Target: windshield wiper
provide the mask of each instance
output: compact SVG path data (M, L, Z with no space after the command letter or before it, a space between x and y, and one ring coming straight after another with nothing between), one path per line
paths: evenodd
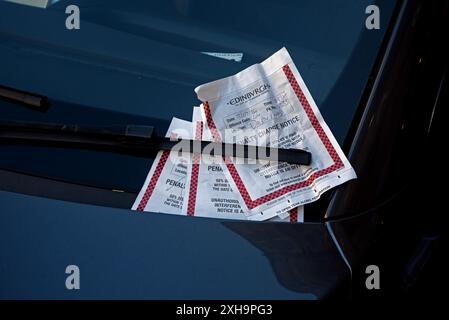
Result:
M214 143L207 141L202 141L182 139L172 139L158 136L152 126L130 125L90 126L71 124L59 124L28 122L0 121L0 143L24 144L80 148L111 151L115 152L146 156L151 152L162 150L179 150L191 152L199 152L217 156L229 156L250 159L275 160L281 162L287 162L292 164L309 165L311 161L311 153L304 150L296 149L282 149L223 143Z
M10 102L17 103L25 106L34 110L41 111L46 111L49 106L49 102L46 96L17 89L0 85L0 98Z

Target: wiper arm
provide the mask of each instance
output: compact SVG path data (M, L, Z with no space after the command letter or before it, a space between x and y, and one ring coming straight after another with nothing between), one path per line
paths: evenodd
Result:
M39 94L28 92L21 90L0 85L0 98L11 102L18 103L22 105L26 106L34 110L41 111L45 111L49 108L49 103L47 97Z
M304 150L296 149L281 149L253 146L180 139L173 139L157 136L153 126L131 125L89 126L70 124L59 124L24 122L5 121L0 121L0 143L18 143L86 148L97 150L104 150L146 156L150 151L171 150L176 146L182 150L197 150L202 153L208 150L207 154L219 156L227 156L254 159L273 160L273 155L277 161L303 165L309 165L311 161L311 153Z

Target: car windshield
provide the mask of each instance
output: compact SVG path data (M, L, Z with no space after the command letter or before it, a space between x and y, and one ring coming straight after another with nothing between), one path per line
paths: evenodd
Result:
M200 104L193 90L198 85L230 75L264 59L285 46L295 62L328 125L340 144L344 142L374 63L394 8L394 0L374 1L370 0L335 2L324 0L264 0L236 1L174 0L156 1L140 0L18 1L0 1L0 84L48 96L53 105L45 112L40 112L0 100L0 119L83 124L141 124L154 125L163 135L172 117L191 119L192 106ZM96 151L9 145L1 145L0 168L105 188L138 192L152 163L152 159ZM368 30L365 26L367 6L373 4L380 8L380 29ZM66 8L70 5L78 5L80 12L80 29L68 30L66 26Z

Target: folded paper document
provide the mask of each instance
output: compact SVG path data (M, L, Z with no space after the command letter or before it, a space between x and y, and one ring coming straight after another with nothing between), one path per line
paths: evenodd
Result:
M278 162L246 164L240 163L234 158L225 159L227 170L223 170L231 184L242 196L248 220L263 220L283 214L294 208L317 200L323 192L357 176L323 119L313 99L286 49L282 49L261 63L252 66L233 76L208 83L195 88L198 98L202 101L201 109L206 128L216 142L223 141L228 143L247 144L284 148L296 148L311 151L313 161L307 167Z

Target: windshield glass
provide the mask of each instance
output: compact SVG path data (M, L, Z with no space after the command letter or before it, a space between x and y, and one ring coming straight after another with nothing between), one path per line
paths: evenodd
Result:
M46 113L41 113L0 100L0 119L89 124L121 124L128 123L154 125L163 135L172 117L190 120L192 107L199 103L193 90L198 85L230 75L264 59L282 47L286 47L295 62L326 121L339 143L344 141L371 70L393 10L394 1L356 1L330 2L326 0L278 1L239 1L229 0L224 2L199 0L149 1L98 0L62 1L33 1L45 3L44 8L8 2L0 0L0 84L48 96L52 104ZM151 159L91 151L19 146L1 146L0 167L102 187L138 192L151 165ZM380 30L369 30L365 28L366 6L376 4L380 9ZM78 5L80 12L80 30L66 29L66 7L73 4ZM234 53L234 60L222 59L222 53Z

